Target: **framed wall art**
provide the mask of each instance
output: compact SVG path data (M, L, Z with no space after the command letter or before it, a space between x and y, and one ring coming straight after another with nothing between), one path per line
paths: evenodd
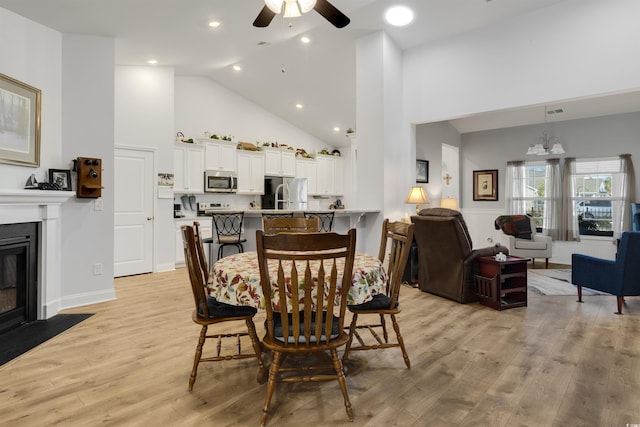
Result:
M429 169L429 162L425 160L416 160L416 182L419 183L428 183Z
M72 190L71 181L71 170L53 169L49 169L48 174L49 172L49 182L56 185L60 187L60 190L70 191Z
M33 167L38 167L40 162L40 134L41 94L40 90L3 74L0 74L0 163L5 163Z
M498 201L498 170L480 170L478 171L473 171L473 201Z

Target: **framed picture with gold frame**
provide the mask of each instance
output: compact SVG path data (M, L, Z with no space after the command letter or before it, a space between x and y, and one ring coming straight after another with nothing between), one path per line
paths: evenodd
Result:
M498 170L480 170L476 171L473 171L473 201L498 201Z
M40 161L41 90L0 73L0 163L5 163L33 167L39 167Z

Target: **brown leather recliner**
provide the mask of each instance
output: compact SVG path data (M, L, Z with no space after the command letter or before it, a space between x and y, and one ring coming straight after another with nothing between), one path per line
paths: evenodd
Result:
M462 303L477 301L474 282L474 275L478 273L478 266L476 261L479 256L492 256L500 252L508 255L508 248L501 246L493 246L474 250L468 230L462 215L459 211L442 208L430 208L421 210L417 216L412 216L411 220L415 224L414 237L418 245L419 269L419 288L424 291Z

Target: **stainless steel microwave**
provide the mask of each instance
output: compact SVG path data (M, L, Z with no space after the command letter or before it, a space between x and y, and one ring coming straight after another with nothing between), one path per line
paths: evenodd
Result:
M228 172L212 171L209 170L204 172L204 188L205 192L222 193L233 193L237 191L237 177Z

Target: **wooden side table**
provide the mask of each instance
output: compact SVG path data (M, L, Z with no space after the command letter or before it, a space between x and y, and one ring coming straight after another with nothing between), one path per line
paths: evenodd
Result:
M498 310L527 306L527 264L529 258L518 257L514 256L507 256L506 261L498 261L492 256L478 257L478 261L480 269L479 274L474 277L476 292L480 303Z

